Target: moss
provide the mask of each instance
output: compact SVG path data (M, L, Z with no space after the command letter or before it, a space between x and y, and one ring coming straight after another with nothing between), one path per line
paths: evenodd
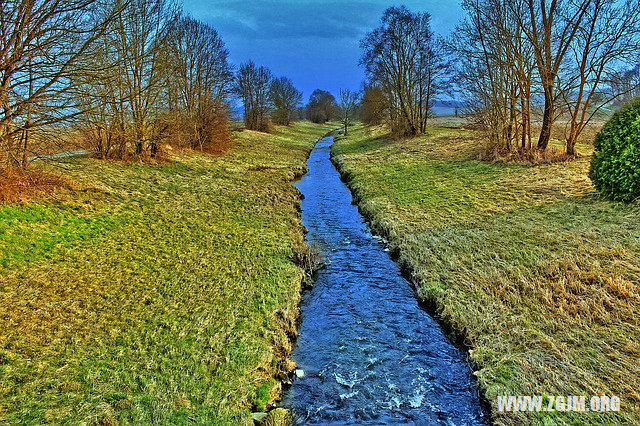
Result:
M256 388L255 393L255 397L253 403L255 410L259 412L264 412L267 408L274 398L274 390L277 386L277 382L273 378L269 378L267 381L261 384Z

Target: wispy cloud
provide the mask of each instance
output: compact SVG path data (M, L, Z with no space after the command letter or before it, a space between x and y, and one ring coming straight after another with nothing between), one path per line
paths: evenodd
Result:
M333 40L360 38L371 27L371 22L376 20L380 10L380 3L370 1L354 2L332 1L289 1L279 0L253 1L223 0L200 10L199 15L216 26L224 35L241 36L247 39L271 40L301 38Z

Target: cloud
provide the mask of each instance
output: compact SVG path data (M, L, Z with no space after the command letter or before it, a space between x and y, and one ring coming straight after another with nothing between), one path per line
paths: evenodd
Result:
M270 0L262 1L217 0L213 7L202 4L190 5L191 11L196 11L197 17L210 23L224 35L234 37L241 37L247 40L282 40L298 38L333 40L361 38L371 27L371 21L376 22L380 14L381 4L370 1L354 2L330 1L300 1Z

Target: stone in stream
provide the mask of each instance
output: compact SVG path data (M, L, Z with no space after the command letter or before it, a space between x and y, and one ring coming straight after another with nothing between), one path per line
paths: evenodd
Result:
M295 372L297 378L299 379L303 378L305 374L304 370L300 369L296 369Z
M255 412L251 414L254 421L260 423L264 421L267 418L268 414L269 413L263 412Z

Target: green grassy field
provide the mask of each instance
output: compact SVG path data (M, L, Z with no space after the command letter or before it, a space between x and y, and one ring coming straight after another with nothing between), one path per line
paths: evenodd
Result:
M221 158L195 153L176 153L167 165L124 164L87 159L69 160L63 165L71 185L43 199L20 205L0 205L0 423L137 424L161 423L252 424L250 409L267 403L279 387L272 378L285 368L304 272L294 263L295 251L305 246L297 206L297 192L290 182L300 174L313 143L332 127L300 123L291 128L277 128L272 136L247 131L239 132L233 149Z
M427 136L407 141L393 142L381 132L357 128L334 146L334 159L351 186L360 207L377 231L388 236L402 263L412 272L420 297L429 302L471 348L471 356L478 367L477 378L493 408L497 424L638 424L640 415L640 206L609 203L597 197L587 176L591 149L587 144L579 147L583 157L577 161L532 167L493 164L476 160L480 143L472 131L447 128L432 128ZM539 413L496 414L496 395L619 395L622 401L620 414Z

